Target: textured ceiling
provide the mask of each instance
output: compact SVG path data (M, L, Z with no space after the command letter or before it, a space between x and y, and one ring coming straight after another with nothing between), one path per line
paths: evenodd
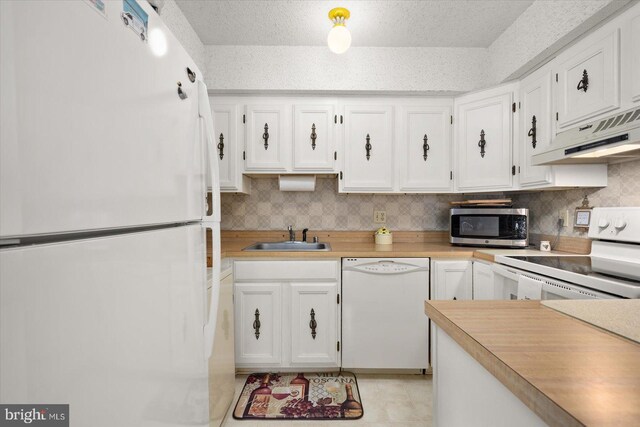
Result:
M339 6L347 7L351 12L351 18L346 22L353 39L352 46L392 47L488 47L533 1L508 0L440 1L363 1L349 0L341 1L269 0L259 1L237 0L175 0L204 44L225 45L280 45L317 46L326 44L327 34L331 27L327 14L331 8Z

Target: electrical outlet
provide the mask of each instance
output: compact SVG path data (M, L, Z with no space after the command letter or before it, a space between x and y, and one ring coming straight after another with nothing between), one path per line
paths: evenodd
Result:
M563 227L567 227L569 223L569 210L562 210L558 212L558 218L561 223L562 228Z
M386 211L374 211L374 223L386 223Z

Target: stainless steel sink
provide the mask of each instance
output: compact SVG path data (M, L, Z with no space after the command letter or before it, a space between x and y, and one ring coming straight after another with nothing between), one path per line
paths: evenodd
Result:
M284 241L282 242L259 242L243 249L243 251L330 251L331 247L329 243L316 243L296 241Z

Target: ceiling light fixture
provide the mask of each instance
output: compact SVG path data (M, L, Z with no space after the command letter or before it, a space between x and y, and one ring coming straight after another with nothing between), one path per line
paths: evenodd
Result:
M328 17L334 24L328 35L327 41L329 49L336 54L341 54L347 51L351 44L351 34L345 25L345 21L350 18L350 12L345 8L338 7L329 11Z

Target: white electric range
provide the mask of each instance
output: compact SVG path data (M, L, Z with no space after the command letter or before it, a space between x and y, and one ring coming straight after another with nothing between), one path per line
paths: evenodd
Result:
M593 208L588 235L592 242L592 249L590 255L562 256L496 256L493 269L497 285L504 299L516 299L518 294L518 284L527 279L540 282L542 290L540 299L640 298L640 207L626 207L622 208Z

